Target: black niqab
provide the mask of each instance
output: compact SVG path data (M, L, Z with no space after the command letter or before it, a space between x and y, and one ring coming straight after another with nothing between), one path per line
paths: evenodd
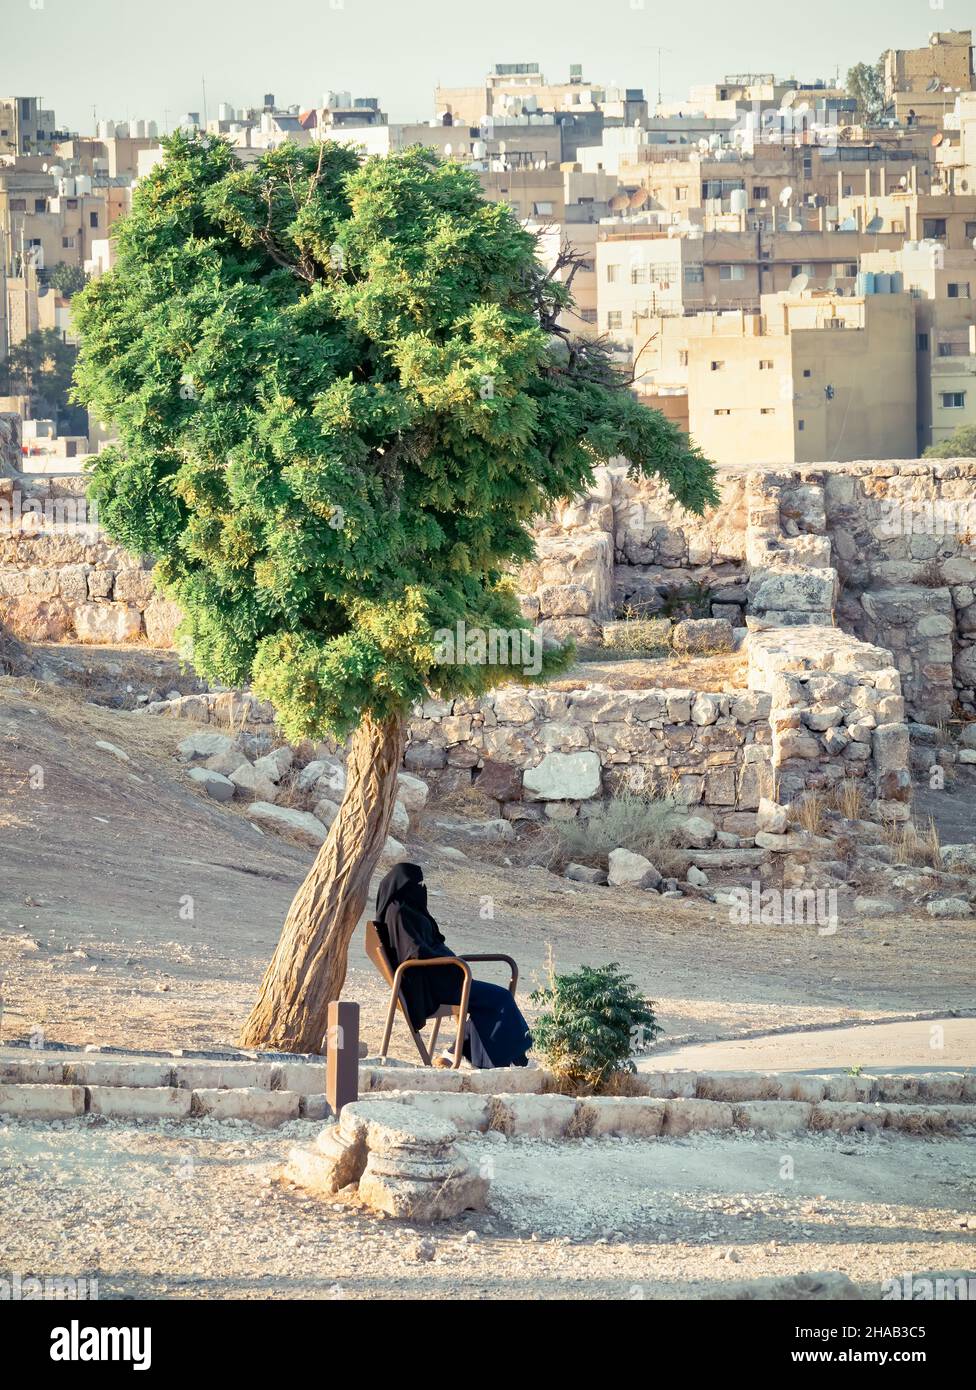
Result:
M427 892L421 866L409 863L400 863L387 873L378 887L376 903L376 919L386 930L393 968L407 960L453 956L436 922L427 909ZM402 991L412 1025L419 1029L438 1007L439 993L450 970L429 969L406 971L403 977Z

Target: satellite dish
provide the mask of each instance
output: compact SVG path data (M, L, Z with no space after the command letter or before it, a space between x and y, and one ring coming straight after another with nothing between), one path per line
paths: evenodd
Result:
M792 186L786 186L779 195L779 202L784 208L788 205L793 193Z
M899 183L902 188L906 188L908 180L907 181L907 176L903 175L899 180Z
M621 212L630 207L630 197L625 193L620 193L614 195L609 201L609 207L612 212Z
M796 90L790 90L783 94L781 102L781 109L787 109L793 104L798 94Z
M630 207L635 210L644 206L648 200L648 191L644 188L639 188L630 195L629 202Z
M803 226L802 222L796 220L792 220L786 223L786 230L790 232L803 232Z
M452 145L449 141L443 147L445 156L450 157L452 153Z
M837 291L837 280L836 276L832 274L828 278L826 282L826 289L830 291Z
M940 82L938 78L935 77L930 80L925 89L927 93L936 92L940 86Z
M792 279L788 288L788 292L792 294L800 294L806 289L809 283L809 277L805 274L801 273Z
M848 217L838 224L837 230L842 232L853 231L857 230L855 219L852 217Z
M879 216L875 216L866 224L865 231L869 233L876 233L882 231L884 224L883 219Z
M937 148L942 144L944 139L944 135L942 132L938 132L931 138L931 146Z
M800 115L806 114L810 109L809 104L805 102L796 107L795 114Z

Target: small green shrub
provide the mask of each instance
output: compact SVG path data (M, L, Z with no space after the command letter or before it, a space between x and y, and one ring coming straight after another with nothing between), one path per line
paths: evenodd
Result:
M533 992L530 999L544 1010L533 1026L534 1048L541 1054L550 1070L561 1080L599 1091L617 1074L635 1072L632 1053L645 1051L662 1030L656 1021L653 1004L641 995L630 975L624 974L615 962L601 967L584 966L570 974L552 976L550 987Z

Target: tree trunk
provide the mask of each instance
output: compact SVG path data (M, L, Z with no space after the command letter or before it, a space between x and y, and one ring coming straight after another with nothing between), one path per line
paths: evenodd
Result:
M328 1003L338 1000L346 977L348 945L367 900L371 877L384 846L394 801L404 742L404 722L399 716L378 724L367 714L354 735L347 764L347 784L340 811L307 876L291 905L276 950L263 980L259 996L242 1030L241 1045L297 1052L324 1052Z

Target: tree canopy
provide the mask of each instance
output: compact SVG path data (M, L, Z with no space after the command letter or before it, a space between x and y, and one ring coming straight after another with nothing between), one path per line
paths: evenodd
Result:
M883 54L874 64L860 62L851 67L848 71L846 79L846 90L849 96L857 101L859 118L864 122L871 124L879 122L884 116L886 109L885 82L884 78L885 62Z
M7 394L25 394L30 397L34 416L53 418L60 421L71 414L69 398L77 355L76 347L66 342L56 329L42 329L31 332L21 341L12 345L2 366Z
M976 458L976 425L962 425L948 438L926 448L923 453L923 457L936 458Z
M167 140L165 159L135 190L132 212L118 227L116 264L72 301L82 346L76 377L79 398L117 429L119 443L98 455L89 485L107 532L130 549L156 557L157 582L182 606L196 669L227 684L248 683L274 703L288 737L345 736L366 711L381 720L431 691L445 695L473 693L521 673L473 664L437 664L434 633L462 621L480 629L524 627L508 572L532 555L531 522L556 501L587 488L596 464L624 455L635 473L659 474L678 501L696 513L717 500L712 467L674 424L639 403L596 348L564 341L556 322L568 291L538 263L534 238L505 206L485 201L475 175L420 148L364 161L347 147L282 145L245 166L219 138L175 136Z

